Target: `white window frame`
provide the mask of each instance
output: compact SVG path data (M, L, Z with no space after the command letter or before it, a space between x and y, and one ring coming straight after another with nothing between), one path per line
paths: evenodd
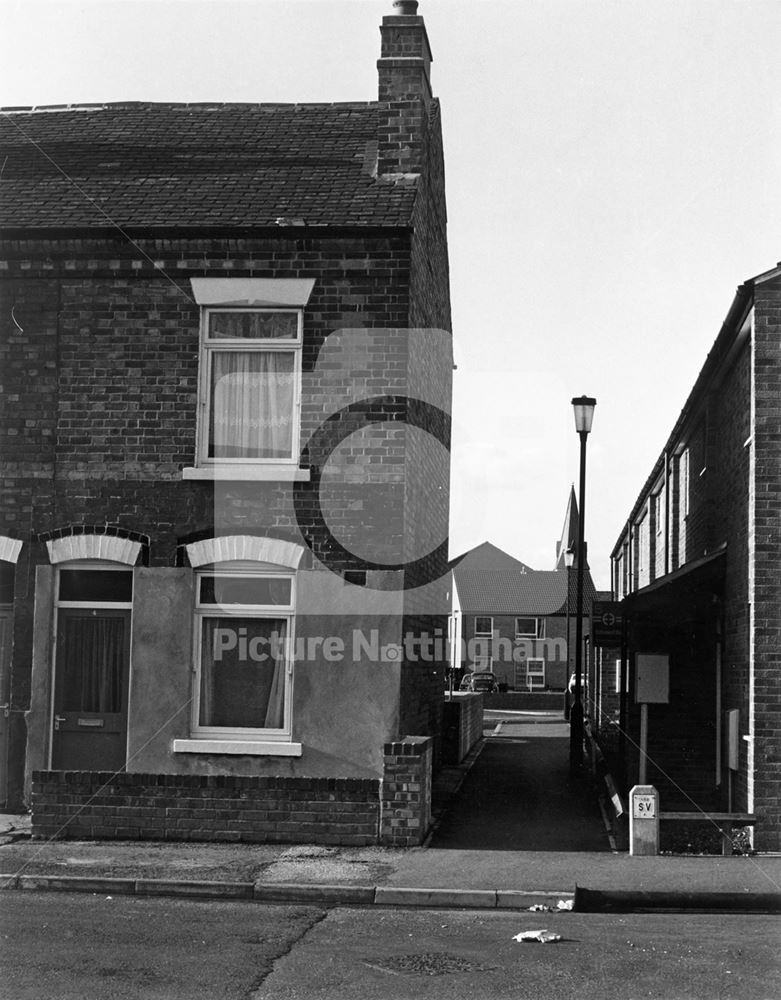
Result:
M526 659L526 671L527 687L529 691L539 688L545 688L545 658L537 657ZM541 684L537 685L533 683L533 678L541 678ZM533 665L537 665L541 665L535 669L531 669Z
M486 615L476 615L474 618L474 628L473 633L474 637L493 638L493 617ZM490 623L490 629L488 632L482 631L478 631L477 624L479 619L487 619Z
M247 563L226 562L203 567L196 572L193 635L193 651L192 703L189 739L176 739L173 743L174 752L294 756L301 756L302 745L292 741L293 653L295 646L295 623L296 575L288 569ZM282 619L286 621L284 723L282 729L201 726L199 722L200 702L203 620L215 617L244 619L248 617L263 619ZM202 579L227 576L238 578L274 578L290 580L290 604L282 605L224 605L202 602L200 596Z
M86 559L61 562L57 565L55 599L55 608L77 608L112 609L133 610L132 595L134 591L134 585L131 591L131 598L130 602L114 601L88 601L64 600L60 599L60 575L62 571L92 571L125 572L133 575L133 567L122 563ZM55 635L56 633L56 619L55 621Z
M545 621L544 617L529 615L523 615L515 617L515 635L516 639L541 639L545 637ZM534 633L520 632L518 622L524 619L535 621L535 629Z
M684 521L688 518L689 510L690 463L690 454L687 446L681 454L679 460L679 503L681 516Z
M650 554L650 514L647 506L637 524L636 534L637 542L637 562L638 582L640 585L640 578L644 576L648 571L649 567L648 562Z
M653 510L655 525L655 534L658 536L663 534L664 528L665 513L664 508L664 490L661 486L653 495Z
M196 469L228 472L233 471L248 473L258 469L278 470L298 468L300 448L302 347L303 343L303 309L279 307L262 308L258 307L244 308L214 306L202 308L199 354L199 371ZM208 455L211 400L211 360L216 352L227 352L293 353L294 368L293 428L290 455L283 458L216 458ZM297 316L297 330L295 338L209 338L210 315L225 313L289 313ZM198 478L194 475L187 478Z

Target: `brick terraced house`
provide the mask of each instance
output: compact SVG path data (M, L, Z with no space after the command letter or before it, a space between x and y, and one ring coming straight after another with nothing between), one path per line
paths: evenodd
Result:
M340 104L123 104L7 109L0 120L3 171L0 258L3 384L0 627L4 700L2 798L13 808L32 803L34 835L407 844L421 841L429 821L431 767L438 745L446 654L435 643L426 659L406 638L446 634L451 350L444 172L439 102L430 93L430 46L416 3L403 2L382 22L378 101Z
M623 604L628 630L625 669L628 785L637 781L640 711L635 702L635 660L640 653L665 657L669 672L668 702L648 704L648 781L659 787L662 811L702 809L753 814L757 819L754 845L763 850L781 851L781 436L781 265L742 284L679 418L630 513L612 554L614 594ZM613 689L621 686L613 675L607 681Z

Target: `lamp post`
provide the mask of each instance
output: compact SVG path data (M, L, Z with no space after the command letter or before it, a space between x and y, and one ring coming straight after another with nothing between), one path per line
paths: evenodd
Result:
M585 555L585 501L586 449L587 437L591 430L596 399L585 396L572 398L576 430L580 438L579 522L578 529L576 588L576 636L575 649L576 655L574 700L570 714L570 772L576 772L583 764L583 724L584 716L582 700L583 590Z
M571 546L565 550L564 557L566 572L566 584L567 588L566 609L566 643L567 655L565 685L565 719L569 719L571 706L569 700L570 696L569 687L570 673L571 651L572 646L570 628L571 584L571 569L574 563L575 557L575 548Z

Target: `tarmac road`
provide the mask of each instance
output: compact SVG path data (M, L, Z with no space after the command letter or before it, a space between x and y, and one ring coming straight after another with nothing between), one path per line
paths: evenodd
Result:
M777 959L780 919L763 916L663 915L626 916L387 909L334 909L204 901L25 892L3 894L0 904L0 995L6 1000L387 1000L566 1000L603 1000L607 998L669 1000L771 1000L781 995L781 967ZM517 932L545 927L563 936L559 944L520 944L511 939Z
M3 893L0 899L0 996L5 1000L239 1000L244 1000L272 969L274 960L282 955L326 914L316 907L193 902L159 898L147 899L77 893Z

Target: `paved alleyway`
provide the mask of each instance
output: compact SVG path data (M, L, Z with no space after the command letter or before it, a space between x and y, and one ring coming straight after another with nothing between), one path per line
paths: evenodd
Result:
M569 775L569 727L558 714L538 714L486 713L486 733L493 732L440 825L429 844L432 849L471 849L527 851L609 851L610 847L599 809L590 796L586 785L573 782Z

